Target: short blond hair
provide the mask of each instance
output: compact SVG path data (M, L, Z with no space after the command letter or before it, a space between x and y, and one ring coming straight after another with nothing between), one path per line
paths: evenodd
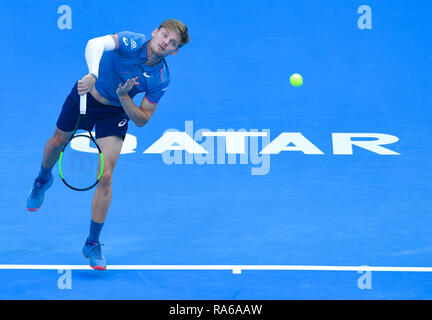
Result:
M180 47L181 47L186 44L189 43L190 40L188 32L188 29L184 23L178 20L174 19L167 19L160 25L158 29L165 28L167 28L178 33L179 34L181 38L181 42L179 46Z

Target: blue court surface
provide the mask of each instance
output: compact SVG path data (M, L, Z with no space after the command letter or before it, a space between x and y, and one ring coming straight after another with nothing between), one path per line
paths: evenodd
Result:
M32 1L4 2L0 11L2 76L0 94L2 109L0 173L3 181L0 196L0 299L276 299L432 299L432 129L432 22L429 16L432 6L428 1L305 1L72 1ZM167 18L179 19L188 26L191 40L177 55L167 58L172 81L150 122L141 129L130 122L127 139L114 172L113 197L101 237L108 268L103 272L90 269L80 251L89 231L90 207L94 191L80 192L69 190L60 180L57 164L54 169L55 183L48 191L42 208L32 214L26 210L26 200L39 169L44 146L53 133L59 112L74 83L88 72L83 52L89 39L125 30L149 34ZM162 153L146 152L168 132L186 133L192 146L205 148L207 154L188 152L182 143L172 144ZM290 85L289 77L300 72L305 82L300 88Z

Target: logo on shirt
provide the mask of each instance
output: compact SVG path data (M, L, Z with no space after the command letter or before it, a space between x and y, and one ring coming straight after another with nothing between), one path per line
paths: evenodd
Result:
M126 37L123 37L122 40L124 42L125 46L128 46L129 45L128 40Z
M127 123L127 119L123 119L122 121L118 123L118 127L122 127L123 126Z
M144 77L150 78L152 76L150 75L146 72L143 73Z
M135 49L137 46L136 42L132 39L131 40L131 49Z

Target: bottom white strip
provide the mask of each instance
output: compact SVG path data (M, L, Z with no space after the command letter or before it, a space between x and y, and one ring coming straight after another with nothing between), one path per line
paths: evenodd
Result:
M252 271L313 271L375 271L398 272L432 272L432 267L404 267L362 266L323 266L301 265L108 265L106 270L181 270L229 270L238 273L249 270ZM90 270L91 268L87 265L36 265L14 264L0 264L0 270L78 270Z

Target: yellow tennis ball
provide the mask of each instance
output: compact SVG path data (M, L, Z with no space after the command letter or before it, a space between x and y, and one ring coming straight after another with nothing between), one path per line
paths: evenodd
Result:
M303 83L303 79L301 75L297 73L291 75L290 80L291 85L293 85L295 87L300 87Z

